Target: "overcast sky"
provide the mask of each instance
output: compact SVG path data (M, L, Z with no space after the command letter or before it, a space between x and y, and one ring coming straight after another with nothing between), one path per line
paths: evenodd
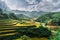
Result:
M60 11L60 0L1 0L4 1L11 10L15 10L28 11L41 11L52 12L52 11L56 12Z

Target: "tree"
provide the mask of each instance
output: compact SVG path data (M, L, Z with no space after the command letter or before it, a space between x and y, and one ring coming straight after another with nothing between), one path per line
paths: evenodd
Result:
M21 39L24 40L31 40L30 37L29 37L25 35L21 36Z
M50 22L54 25L59 26L60 24L60 18L55 18Z

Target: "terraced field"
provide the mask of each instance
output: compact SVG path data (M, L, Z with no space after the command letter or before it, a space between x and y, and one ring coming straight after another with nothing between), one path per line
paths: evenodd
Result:
M0 40L8 40L7 37L10 36L17 34L16 30L14 29L18 27L16 27L12 26L16 24L11 24L15 22L15 21L10 22L12 21L10 20L0 20Z
M0 40L11 40L16 39L20 37L20 34L19 29L23 28L21 27L26 28L26 26L25 25L21 26L22 24L17 26L18 23L19 25L19 21L15 20L0 20ZM30 27L31 27L31 26L27 26ZM32 26L32 27L33 27L34 26Z

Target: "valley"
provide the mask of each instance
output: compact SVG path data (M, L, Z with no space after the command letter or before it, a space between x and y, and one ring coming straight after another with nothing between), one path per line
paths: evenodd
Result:
M52 40L50 39L54 40L55 38L58 39L60 38L57 38L57 34L60 35L59 32L60 34L59 30L60 32L60 20L59 22L60 19L59 14L60 16L60 12L51 13L47 13L43 15L37 16L39 17L33 18L34 17L31 18L25 15L21 14L19 14L19 15L12 12L10 14L10 11L7 15L7 13L3 13L2 9L0 9L0 39L3 40L21 40L25 39L32 40ZM58 14L57 15L57 13L58 13Z

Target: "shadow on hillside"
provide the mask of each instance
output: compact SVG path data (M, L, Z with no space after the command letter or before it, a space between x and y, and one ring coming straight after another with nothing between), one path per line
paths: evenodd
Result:
M22 27L24 28L16 28L12 30L14 30L18 33L15 34L10 36L2 36L1 35L0 40L12 40L17 39L24 35L25 35L32 38L35 37L33 38L40 37L38 38L43 37L49 38L47 37L51 36L51 31L47 30L47 29L42 27L38 28L34 27L24 27L26 28Z
M0 40L11 40L19 38L21 35L22 34L20 34L17 29L15 29L17 33L18 32L18 33L15 34L10 36L11 35L7 36L0 36Z
M15 34L10 36L0 36L0 40L13 40L19 38L21 38L19 37L24 35L24 33L20 32L25 30L29 28L16 28L12 30L16 30L16 32L19 32Z

